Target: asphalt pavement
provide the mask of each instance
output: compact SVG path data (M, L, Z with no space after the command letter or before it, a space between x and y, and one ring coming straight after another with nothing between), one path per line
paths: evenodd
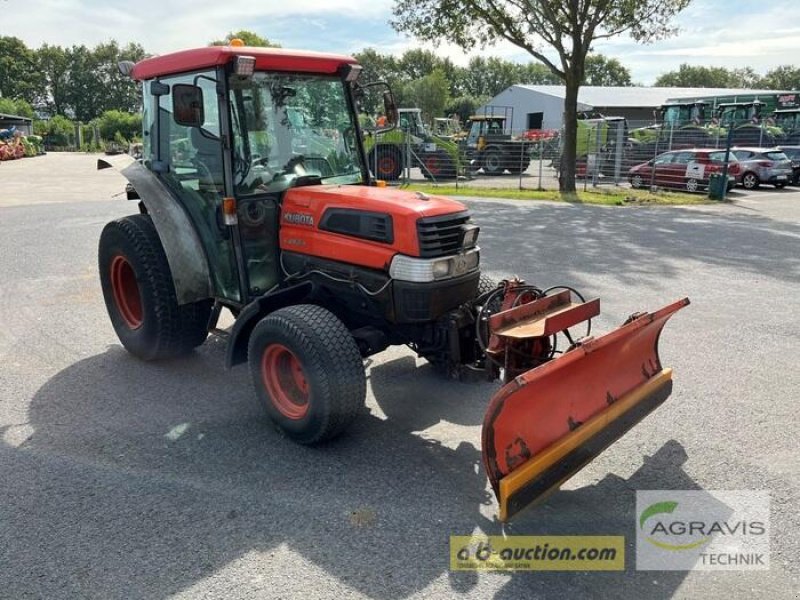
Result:
M0 598L368 598L373 599L450 598L797 598L800 593L800 482L798 398L800 394L800 193L788 189L736 195L734 204L692 207L609 207L476 199L467 201L481 230L482 262L491 276L517 274L536 285L568 284L603 300L597 331L609 330L637 310L653 309L686 295L693 303L670 320L661 338L661 360L675 369L675 391L669 401L541 505L503 525L496 520L496 504L480 463L480 423L497 384L445 382L406 349L392 349L369 362L367 410L345 436L320 448L298 447L268 425L255 403L246 366L224 370L224 342L211 338L187 359L144 364L122 350L106 315L96 271L97 240L105 222L136 211L121 193L125 182L110 170L95 172L93 156L54 155L0 164ZM634 558L635 490L768 489L771 495L771 569L757 572L636 571ZM449 571L448 536L478 534L626 535L626 572L461 573Z

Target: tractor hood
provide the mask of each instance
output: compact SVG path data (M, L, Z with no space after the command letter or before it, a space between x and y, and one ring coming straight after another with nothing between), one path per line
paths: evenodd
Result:
M285 194L281 209L280 243L282 250L325 258L377 269L385 269L395 254L421 256L418 229L419 219L431 219L449 221L448 216L452 215L454 226L468 221L469 213L463 204L443 197L388 188L351 185L319 185L289 189Z
M289 203L295 206L309 208L320 206L328 207L334 206L386 213L399 217L416 218L438 216L465 211L466 207L459 202L435 195L430 195L420 192L409 192L387 187L376 187L357 185L323 185L321 186L310 186L290 189L286 194L284 204Z

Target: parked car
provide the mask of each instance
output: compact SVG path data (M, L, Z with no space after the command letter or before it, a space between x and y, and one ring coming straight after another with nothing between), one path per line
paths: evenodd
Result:
M793 174L789 184L794 185L800 185L800 146L780 146L779 149L782 150L791 161Z
M737 182L747 189L757 189L761 183L774 185L778 189L782 188L790 182L793 176L792 163L784 152L777 148L739 147L733 147L730 152L736 155L741 167Z
M682 188L690 192L696 192L708 187L709 177L712 173L722 173L725 160L725 151L716 149L684 149L666 152L645 163L635 166L628 171L628 178L632 187L637 188L655 186ZM735 185L740 172L738 160L732 154L729 158L727 190L732 189Z

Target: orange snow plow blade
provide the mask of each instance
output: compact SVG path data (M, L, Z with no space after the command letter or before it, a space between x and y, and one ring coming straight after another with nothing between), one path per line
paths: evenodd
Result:
M690 303L687 298L652 313L639 314L617 329L600 337L587 339L558 358L523 373L505 385L492 399L483 423L482 442L483 463L500 505L500 519L504 521L557 488L666 400L672 389L672 371L661 366L658 351L658 341L662 328L672 314Z

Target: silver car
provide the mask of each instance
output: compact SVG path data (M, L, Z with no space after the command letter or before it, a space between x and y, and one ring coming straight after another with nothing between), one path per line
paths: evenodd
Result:
M740 164L740 171L737 178L739 184L748 189L757 189L761 183L774 185L778 189L782 188L792 181L793 173L791 161L784 152L777 148L739 147L735 147L730 150L736 157Z

